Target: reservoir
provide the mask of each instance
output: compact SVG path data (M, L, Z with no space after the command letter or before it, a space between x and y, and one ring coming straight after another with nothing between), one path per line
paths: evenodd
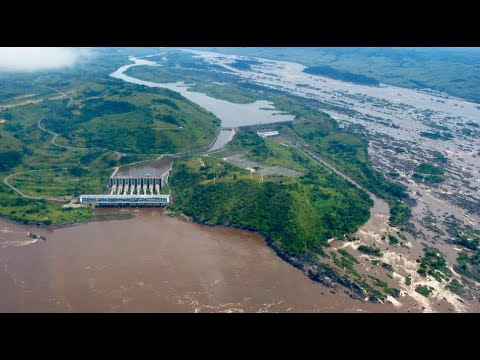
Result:
M141 80L124 74L130 67L137 66L159 66L153 62L132 57L130 59L135 63L123 66L109 76L131 83L151 87L156 87L169 89L178 92L183 96L217 116L221 121L222 127L233 127L277 122L293 120L294 116L286 114L279 114L275 109L270 102L263 100L245 104L239 104L211 97L203 93L191 91L188 90L188 85L181 82L173 83L159 83Z

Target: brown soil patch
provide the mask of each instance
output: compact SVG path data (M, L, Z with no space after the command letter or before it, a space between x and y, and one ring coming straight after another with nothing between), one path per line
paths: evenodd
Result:
M43 100L27 100L25 101L14 104L10 104L0 105L0 108L5 109L13 108L14 107L26 105L30 104L34 104L39 102Z
M31 94L27 94L18 96L13 99L24 99L32 97L38 95L33 93Z

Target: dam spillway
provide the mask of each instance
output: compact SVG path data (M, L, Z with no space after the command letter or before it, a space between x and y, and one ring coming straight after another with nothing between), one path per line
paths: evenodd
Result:
M108 190L106 194L82 195L79 198L80 203L96 206L112 206L117 207L130 206L134 207L147 206L163 206L170 203L170 195L161 194L163 189L168 186L168 180L169 174L172 168L173 161L168 159L160 159L123 167L117 168L108 180Z
M170 171L171 171L173 162L168 159L162 159L147 162L133 166L128 166L122 167L113 173L108 182L109 190L109 195L159 195L161 190L167 186L168 186L168 179Z
M149 176L141 177L117 177L109 179L109 194L112 195L159 195L161 190L168 184L168 173L163 177L153 177Z

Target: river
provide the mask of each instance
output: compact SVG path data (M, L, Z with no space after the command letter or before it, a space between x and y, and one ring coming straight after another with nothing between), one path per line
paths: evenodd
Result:
M124 210L134 212L136 216L132 219L94 222L56 229L42 229L0 221L0 312L319 312L374 312L421 311L421 306L428 310L429 304L421 301L405 303L399 308L389 304L364 303L350 298L342 287L332 290L312 281L299 270L280 259L258 234L229 228L207 227L162 215L160 210L145 209L141 210ZM164 84L139 80L123 74L130 66L155 64L150 62L132 58L135 63L121 67L112 76L135 84L166 88L176 91L213 113L222 120L222 126L229 127L288 120L288 115L274 115L274 109L264 110L271 105L262 100L251 104L235 104L190 91L184 83ZM367 222L356 234L363 240L380 241L378 231L388 217L388 206L375 210L381 202L376 199L371 221ZM45 236L47 240L33 240L27 236L28 231ZM226 132L218 138L227 143L231 135ZM396 261L405 267L404 259L390 259ZM333 243L334 247L346 245ZM216 143L214 150L222 146Z
M333 294L325 287L311 280L300 271L282 260L268 247L261 235L230 228L208 227L165 215L155 209L132 210L136 216L131 219L94 222L56 229L29 227L0 220L0 312L392 312L397 310L390 304L363 303L346 295L341 287ZM27 235L29 231L46 237L47 241L30 239Z
M121 67L109 75L129 83L151 87L164 88L178 92L186 98L207 110L211 112L221 120L222 127L227 128L232 128L240 126L270 123L293 120L294 116L287 114L279 114L272 105L272 103L264 100L246 104L239 104L211 97L204 93L192 91L190 91L188 85L182 82L172 83L159 83L137 79L124 73L130 68L136 66L159 66L157 63L150 61L133 57L129 57L133 63ZM210 150L217 150L223 147L233 138L234 130L230 129L222 129L220 135L212 146Z

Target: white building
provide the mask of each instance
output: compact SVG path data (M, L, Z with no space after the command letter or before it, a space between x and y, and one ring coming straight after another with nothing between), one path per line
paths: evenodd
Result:
M279 134L279 132L277 131L257 131L257 135L258 135L263 138L275 136L278 136Z

